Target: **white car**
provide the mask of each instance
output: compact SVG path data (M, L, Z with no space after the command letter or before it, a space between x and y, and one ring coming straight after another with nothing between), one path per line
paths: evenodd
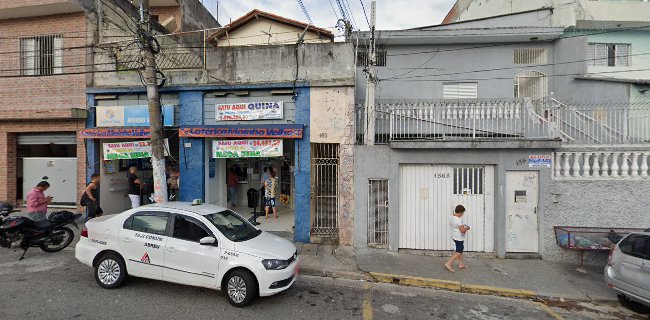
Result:
M80 262L95 268L95 279L101 287L109 289L118 287L127 275L215 289L224 289L231 304L238 307L245 306L258 296L271 296L287 289L295 282L298 272L298 257L296 248L290 241L260 230L236 213L226 208L207 204L194 205L190 203L173 202L171 203L147 205L118 214L99 217L88 221L82 231L80 240L75 249L75 256Z

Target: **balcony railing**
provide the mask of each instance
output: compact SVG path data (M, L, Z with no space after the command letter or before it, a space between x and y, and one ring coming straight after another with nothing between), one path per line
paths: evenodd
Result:
M571 151L555 152L554 171L554 179L605 179L609 180L614 179L649 179L649 165L648 161L650 154L650 148L636 148L628 150L608 150L612 148L599 149L591 148L572 148Z
M493 100L487 101L465 100L444 100L420 102L380 104L376 106L375 135L376 144L384 144L393 141L434 140L432 141L494 139L536 139L551 138L548 121L534 111L535 105L529 101L521 100ZM356 107L358 142L362 142L365 132L365 108L360 105Z
M533 101L526 99L511 100L448 100L415 102L381 103L376 106L375 119L375 143L384 144L394 141L440 141L463 140L521 140L554 139L562 140L566 144L602 145L621 144L641 144L650 142L650 106L635 104L630 105L576 106L566 105L555 100L547 101ZM367 128L365 108L359 104L356 108L357 142L363 143Z

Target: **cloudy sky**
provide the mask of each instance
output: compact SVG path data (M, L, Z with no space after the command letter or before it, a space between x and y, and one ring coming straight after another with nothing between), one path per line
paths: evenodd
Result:
M401 29L436 24L440 23L448 11L456 0L377 0L377 29ZM216 16L217 12L217 1L219 2L219 20L223 25L253 9L258 9L301 21L308 22L301 9L297 0L203 0L207 8ZM370 0L306 0L302 0L315 25L322 27L333 27L341 13L336 1L340 1L343 6L349 7L356 25L362 30L367 30L368 26L361 3L362 1L369 19L370 16Z

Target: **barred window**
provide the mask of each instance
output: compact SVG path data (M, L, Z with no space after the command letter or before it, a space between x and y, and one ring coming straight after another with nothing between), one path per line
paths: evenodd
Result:
M357 66L364 67L368 65L369 63L369 53L366 51L358 51L357 54ZM384 50L378 50L376 53L376 66L386 66L387 58L387 52Z
M546 48L515 48L514 51L514 64L544 64L548 63L548 56Z
M24 38L21 39L21 75L50 75L63 73L63 38L59 35L48 35L44 36L40 36Z

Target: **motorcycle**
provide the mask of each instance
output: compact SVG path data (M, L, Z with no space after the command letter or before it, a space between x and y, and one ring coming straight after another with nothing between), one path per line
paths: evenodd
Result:
M57 252L62 250L71 244L74 239L74 234L72 230L66 226L70 225L79 228L75 221L82 216L79 214L74 214L68 211L63 211L53 212L47 220L35 221L23 216L10 216L11 213L16 212L11 204L4 202L0 204L0 247L16 250L20 248L24 251L19 260L23 260L27 250L31 247L39 247L46 252Z

